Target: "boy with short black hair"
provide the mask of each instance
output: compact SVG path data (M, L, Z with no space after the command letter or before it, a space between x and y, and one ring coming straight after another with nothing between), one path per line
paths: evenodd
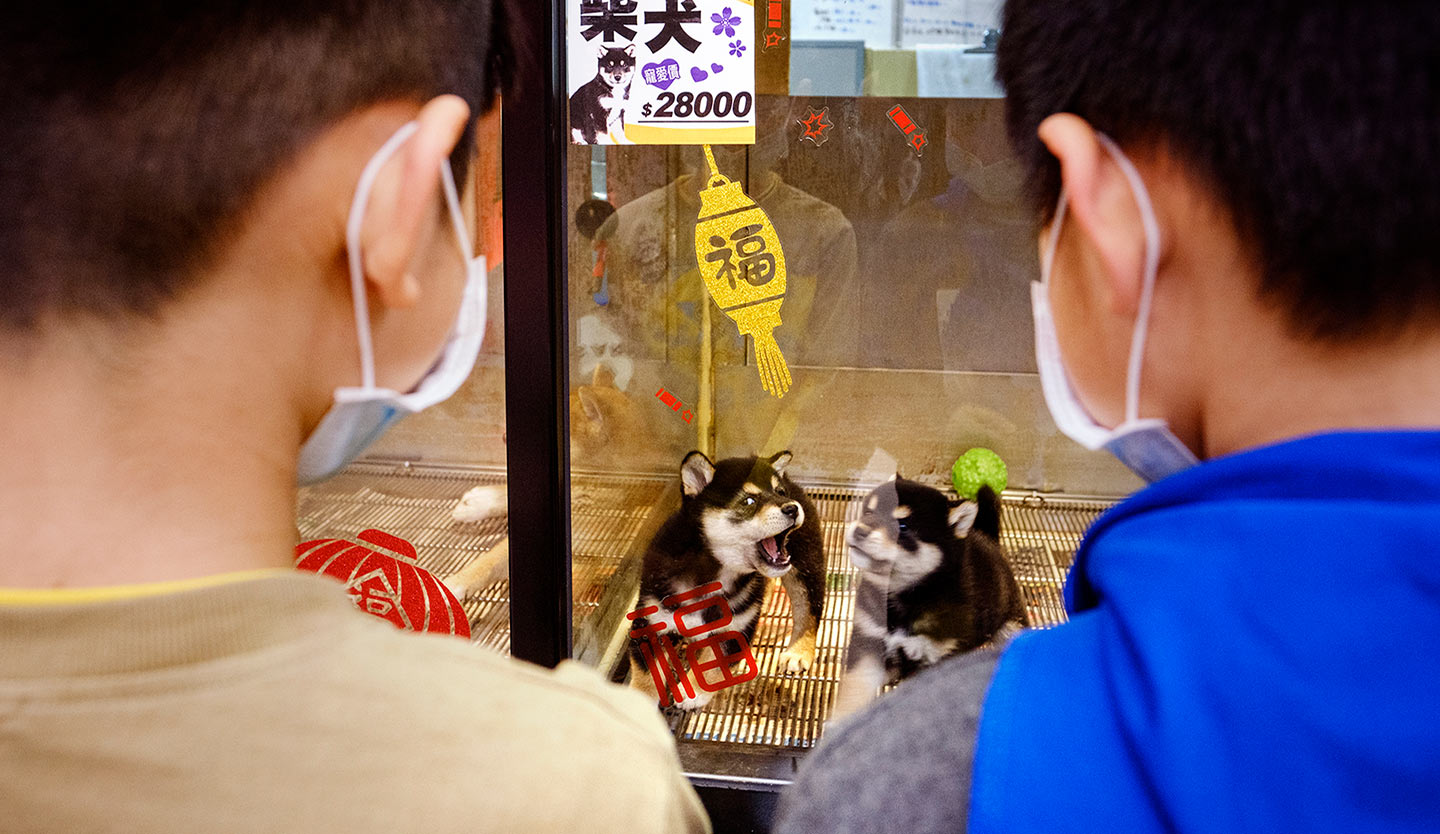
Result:
M453 638L401 633L353 608L337 584L293 570L295 485L333 475L397 416L445 399L470 373L484 328L484 260L473 257L458 194L473 146L472 116L488 110L511 68L504 0L227 0L78 4L65 1L8 8L0 39L0 500L0 823L4 831L708 831L708 824L652 704L571 664L552 671L508 661Z
M958 657L909 682L827 738L807 762L786 799L779 831L1345 831L1434 831L1440 820L1440 682L1429 659L1440 649L1440 573L1431 544L1440 525L1440 261L1440 7L1426 2L1095 0L1008 0L997 61L1011 128L1043 220L1041 281L1032 286L1040 383L1058 427L1085 447L1108 450L1153 484L1110 511L1085 536L1067 586L1068 625L1021 635L1001 652Z

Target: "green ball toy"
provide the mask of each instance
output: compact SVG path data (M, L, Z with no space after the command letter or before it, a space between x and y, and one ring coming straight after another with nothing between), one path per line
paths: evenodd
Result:
M968 500L976 501L981 485L988 485L998 494L1005 489L1008 483L1008 471L1004 462L995 452L985 448L977 447L966 451L952 466L952 483L958 495Z

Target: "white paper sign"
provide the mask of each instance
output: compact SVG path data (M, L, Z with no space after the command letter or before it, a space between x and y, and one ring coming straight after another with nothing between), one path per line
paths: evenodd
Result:
M753 0L567 0L567 43L570 141L579 144L753 144L755 129L755 12Z
M791 40L864 40L867 47L887 49L894 47L896 3L900 0L814 0L791 4Z
M984 29L999 28L1001 0L903 0L900 38L902 47L910 47L919 44L982 44Z
M995 53L969 53L966 46L920 45L915 48L917 77L917 94L923 98L1004 98L1004 92L995 80Z

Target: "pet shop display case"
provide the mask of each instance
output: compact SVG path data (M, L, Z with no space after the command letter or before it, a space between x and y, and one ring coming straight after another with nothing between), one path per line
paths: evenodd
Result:
M531 57L520 88L480 130L482 153L468 197L490 266L489 324L477 371L455 399L403 422L342 476L302 491L298 511L301 538L350 537L373 526L413 543L423 567L455 581L476 642L539 664L575 659L622 683L631 675L629 615L637 608L646 547L681 501L680 462L694 449L713 459L792 452L786 474L811 497L823 542L824 604L808 669L783 668L792 618L784 581L769 580L751 641L755 677L718 690L701 710L665 709L684 766L723 830L763 830L766 809L825 731L845 664L857 579L843 540L868 491L898 473L951 494L951 466L968 448L992 449L1007 465L1000 536L1035 628L1064 621L1060 592L1080 536L1100 512L1141 484L1108 455L1085 451L1059 434L1046 409L1035 367L1029 285L1039 274L1035 224L1003 128L1003 101L992 79L999 3L992 0L558 0L516 5ZM705 60L685 61L687 36ZM663 125L653 118L663 102L674 119Z

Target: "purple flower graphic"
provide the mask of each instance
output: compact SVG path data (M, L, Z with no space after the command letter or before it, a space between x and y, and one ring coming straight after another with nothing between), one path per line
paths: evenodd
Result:
M738 39L730 43L729 53L736 57L741 57L746 49L746 47L741 40Z
M717 24L713 30L713 34L719 35L723 31L726 37L734 37L736 28L741 23L741 19L736 16L732 16L732 9L729 7L725 7L720 14L711 14L711 20Z

